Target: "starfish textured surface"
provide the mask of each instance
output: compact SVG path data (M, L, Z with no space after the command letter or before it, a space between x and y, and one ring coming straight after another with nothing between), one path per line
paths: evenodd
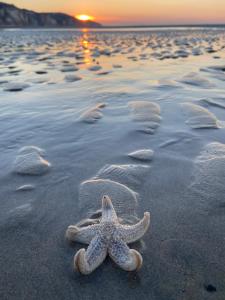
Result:
M108 254L116 264L126 271L132 271L140 269L142 265L142 255L137 251L128 247L127 244L137 241L145 234L150 224L150 213L145 211L143 219L134 225L124 225L120 223L110 198L108 196L104 196L102 200L102 215L100 223L91 225L84 227L79 227L75 225L69 226L66 232L67 239L85 244L89 244L87 250L81 249L77 252L74 258L74 266L75 270L83 274L89 274L95 270L105 259Z

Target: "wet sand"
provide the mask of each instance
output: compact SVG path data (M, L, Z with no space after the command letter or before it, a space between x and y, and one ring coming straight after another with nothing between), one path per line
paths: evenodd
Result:
M0 32L0 120L1 124L0 141L1 156L0 167L1 200L0 205L0 299L133 299L174 300L225 299L225 242L224 238L225 204L224 196L225 188L225 98L224 94L225 62L225 30L210 29L179 30L175 29L146 31L98 32L9 30ZM148 210L151 214L151 227L142 240L130 246L142 253L144 267L137 273L127 273L121 270L108 258L94 273L86 277L74 273L72 269L73 255L84 245L70 244L64 239L67 226L94 216L101 205L101 196L106 193L111 197L120 218L126 223L134 223Z

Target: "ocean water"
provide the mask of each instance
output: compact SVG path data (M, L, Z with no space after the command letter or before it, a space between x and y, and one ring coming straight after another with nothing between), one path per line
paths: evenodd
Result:
M0 30L0 151L0 186L1 190L0 209L0 299L8 299L139 299L166 300L173 299L209 299L224 300L225 294L224 272L225 250L224 230L225 212L225 128L225 28L187 28L143 28L88 30ZM127 273L121 270L108 258L94 273L87 277L74 273L72 269L73 255L83 246L78 244L69 245L65 239L65 231L68 226L93 216L101 207L101 196L106 193L111 197L120 218L126 223L134 223L148 210L151 214L151 227L141 241L131 246L143 255L143 268L137 273Z

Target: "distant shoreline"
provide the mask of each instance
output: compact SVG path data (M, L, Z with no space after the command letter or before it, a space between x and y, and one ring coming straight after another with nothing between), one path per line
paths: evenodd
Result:
M168 25L164 24L166 25L122 25L104 26L103 24L101 28L161 28L168 27L166 28L177 27L225 27L225 24L180 24Z
M85 27L61 26L0 26L0 29L77 29L77 30L81 29L81 30L86 28L92 30L92 29L96 30L109 29L119 29L140 28L194 28L203 28L201 27L208 28L213 28L211 27L218 28L225 28L225 24L178 24L170 25L172 24L168 25L115 25L111 26L103 25L99 27Z

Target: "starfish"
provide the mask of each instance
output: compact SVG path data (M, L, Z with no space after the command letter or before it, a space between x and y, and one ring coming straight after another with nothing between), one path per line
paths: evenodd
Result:
M129 271L137 270L141 268L143 260L141 254L137 251L128 247L127 244L132 243L140 239L146 232L150 223L150 213L145 211L143 219L134 225L124 225L120 223L110 198L107 196L103 196L102 201L102 215L100 223L91 225L84 227L79 227L75 225L69 226L66 232L66 236L70 241L74 241L86 244L89 244L87 250L81 249L77 252L74 258L74 270L86 275L94 271L105 259L108 254L116 264L124 270Z

